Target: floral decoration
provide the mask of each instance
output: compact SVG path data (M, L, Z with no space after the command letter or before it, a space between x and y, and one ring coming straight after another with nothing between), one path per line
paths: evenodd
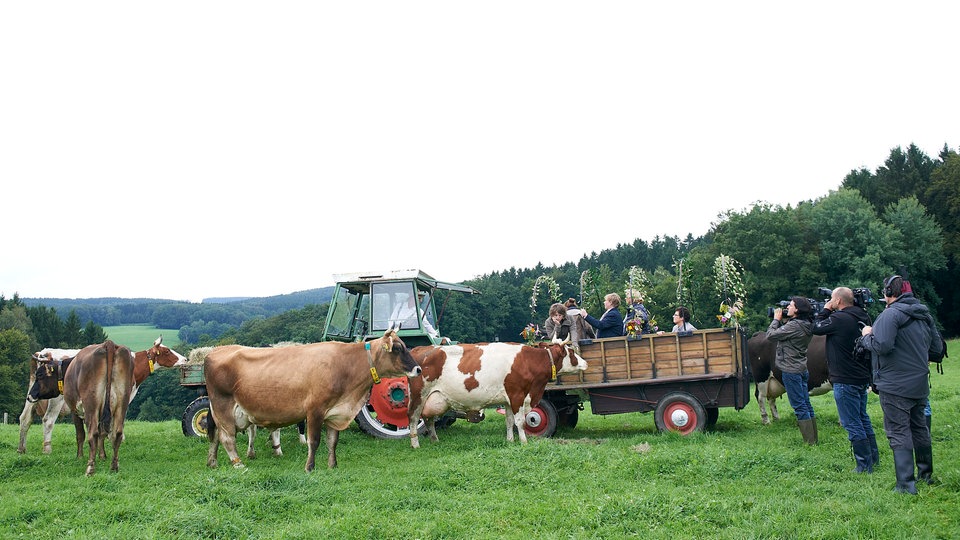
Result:
M721 253L715 260L713 266L715 282L715 289L722 300L719 308L719 312L716 316L722 327L741 327L740 321L744 316L744 307L746 299L745 289L741 275L743 271L742 265L734 259Z
M625 327L627 332L627 336L631 338L636 337L642 333L643 323L642 319L636 318L634 319L628 320Z
M537 319L536 309L537 307L537 300L541 284L546 282L548 297L551 302L560 302L560 288L558 283L552 277L545 275L541 275L536 280L533 286L531 299L530 301L531 317L532 321Z
M538 327L532 323L529 323L520 333L520 334L528 345L534 345L536 341L536 336L538 331Z

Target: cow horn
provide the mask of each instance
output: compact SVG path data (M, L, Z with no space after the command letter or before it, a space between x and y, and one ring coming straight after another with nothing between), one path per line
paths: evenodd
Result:
M162 333L157 339L154 344L155 347L161 345L162 341Z

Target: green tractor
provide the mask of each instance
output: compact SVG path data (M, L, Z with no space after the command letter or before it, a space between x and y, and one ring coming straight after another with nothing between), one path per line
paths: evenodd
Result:
M409 348L426 345L456 344L441 335L438 326L450 292L477 294L477 290L465 285L438 281L418 269L382 273L360 273L335 275L336 286L325 323L322 341L364 341L380 337L390 327L399 327L398 334ZM405 377L397 378L384 378L374 385L368 402L356 417L356 421L361 430L376 437L392 439L409 437L407 413L409 398L408 385ZM438 316L435 301L439 290L444 299ZM454 419L453 415L442 421L438 419L438 426L448 425Z

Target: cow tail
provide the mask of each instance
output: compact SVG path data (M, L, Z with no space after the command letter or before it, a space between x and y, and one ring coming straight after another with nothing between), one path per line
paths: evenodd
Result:
M111 419L111 413L110 398L112 383L112 374L114 366L116 362L116 344L108 339L105 343L107 355L106 360L106 386L102 412L100 416L99 428L102 434L106 434L110 432Z

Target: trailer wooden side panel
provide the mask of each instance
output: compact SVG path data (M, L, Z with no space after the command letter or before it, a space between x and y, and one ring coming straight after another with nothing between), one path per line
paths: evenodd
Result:
M607 338L580 342L580 354L588 364L588 370L574 374L566 374L559 377L557 383L548 389L577 388L611 384L615 385L668 378L738 376L744 369L745 356L742 337L738 331L725 329L696 330L692 335L665 334L661 335L646 335L636 338Z

